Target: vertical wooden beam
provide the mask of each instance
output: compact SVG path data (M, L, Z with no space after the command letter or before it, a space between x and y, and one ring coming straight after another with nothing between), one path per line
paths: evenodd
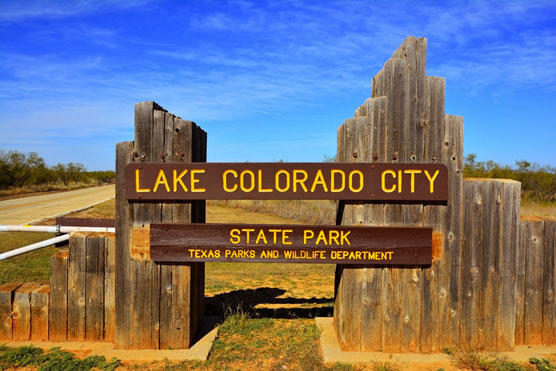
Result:
M68 291L68 340L79 341L85 340L86 300L86 253L87 233L76 233L70 236L69 247Z
M131 226L133 215L132 205L125 199L125 166L133 161L134 157L139 157L139 153L133 154L133 142L121 142L116 145L116 203L115 207L116 233L115 240L116 244L115 255L115 263L118 268L115 273L115 299L116 317L115 340L116 347L126 349L131 348L132 342L131 321L131 285L132 283L130 275L131 265L130 243L131 237Z
M525 250L524 272L525 278L524 287L525 297L524 295L523 328L523 340L519 343L530 345L542 344L542 316L543 298L542 294L543 282L543 270L538 267L543 267L544 253L544 221L524 220L520 223L526 227L520 230L526 234L520 237L520 241L526 243L521 248Z
M362 300L361 349L365 351L377 351L382 349L383 282L382 283L383 267L363 268L362 273ZM367 106L366 111L369 117L367 121L368 125L367 131L370 142L366 150L365 160L371 162L385 162L385 149L387 121L387 99L383 97L377 97L366 100ZM384 206L381 204L373 204L365 206L364 224L379 226L384 224Z
M497 332L496 351L514 350L515 344L516 293L516 253L519 236L519 228L518 230L520 211L521 183L516 181L503 179L498 180L501 184L502 217L500 221L501 229L500 234L499 251L501 271L500 279L501 283L499 298L500 304L497 313Z
M98 341L103 340L104 336L104 273L105 263L104 259L105 255L105 236L102 234L89 234L86 239L85 266L85 291L86 295L85 320L85 339L91 341Z
M104 246L105 246L104 253L104 340L113 341L115 336L115 326L116 328L115 319L116 315L115 314L115 237L113 233L105 237Z
M14 341L26 341L31 339L31 293L40 287L40 284L36 283L26 283L19 287L15 292L13 307L12 333Z
M515 341L516 345L524 345L524 330L525 300L526 293L525 292L526 267L528 236L528 220L520 220L519 227L519 242L517 246L516 255L516 313L515 336Z
M463 224L464 228L463 232L464 240L462 252L462 305L460 323L461 328L460 337L460 342L461 346L469 349L479 349L479 319L480 281L480 270L482 266L482 258L481 253L483 246L483 233L482 222L486 207L484 200L483 183L477 180L466 180L464 183L464 211Z
M31 340L38 341L45 341L49 340L49 311L50 287L49 285L42 285L31 293Z
M51 284L50 305L49 328L49 341L67 341L68 317L68 268L69 250L63 250L54 254L51 258Z
M552 345L556 344L556 257L556 220L545 220L544 225L544 236L543 279L543 335L542 340L544 345Z
M0 285L0 341L12 341L12 320L13 302L16 289L22 285L20 284L11 284L10 283L6 284Z

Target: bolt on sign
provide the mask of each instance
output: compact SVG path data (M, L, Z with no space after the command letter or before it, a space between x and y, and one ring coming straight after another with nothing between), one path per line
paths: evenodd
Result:
M448 168L442 164L398 163L132 163L125 168L125 184L126 198L131 201L163 201L221 199L316 199L393 202L446 202L448 197Z
M212 224L150 224L150 258L157 263L178 262L257 262L302 263L353 264L368 265L427 265L432 263L432 228L422 227L405 228L401 227L328 226L304 225Z

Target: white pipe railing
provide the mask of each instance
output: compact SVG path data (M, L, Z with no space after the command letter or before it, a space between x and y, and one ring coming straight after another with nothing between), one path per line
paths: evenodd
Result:
M80 232L90 232L113 233L115 232L115 228L111 227L88 227L66 226L52 226L10 225L0 225L0 232L47 232L59 234L62 233L63 235L59 236L33 244L2 253L0 253L0 261L3 260L52 245L69 240L69 233Z
M94 232L115 233L115 227L81 227L73 226L69 227L63 226L40 226L22 225L0 225L0 232L39 232L62 233L87 232Z
M69 234L58 236L50 239L33 244L16 249L0 254L0 261L7 259L11 257L19 255L39 249L62 242L69 240Z

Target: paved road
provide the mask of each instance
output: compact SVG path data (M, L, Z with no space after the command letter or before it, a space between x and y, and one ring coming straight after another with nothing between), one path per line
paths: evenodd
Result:
M112 185L97 187L65 192L48 194L10 200L0 201L0 224L10 224L14 225L29 224L47 218L52 217L89 206L110 198L114 197L115 193L115 186Z

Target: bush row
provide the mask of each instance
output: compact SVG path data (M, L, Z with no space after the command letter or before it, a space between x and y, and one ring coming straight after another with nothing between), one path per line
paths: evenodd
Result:
M522 198L537 201L548 201L552 202L556 201L556 168L548 166L543 166L525 161L516 161L514 166L503 165L490 161L482 162L476 160L476 154L470 154L465 157L463 173L464 177L485 178L499 178L512 179L521 182Z
M7 151L0 150L0 189L6 189L16 187L33 186L47 184L62 184L66 186L73 182L74 183L80 182L101 184L115 181L115 171L87 171L84 165L79 163L58 164L54 166L47 166L44 159L34 152L26 154L18 151Z

